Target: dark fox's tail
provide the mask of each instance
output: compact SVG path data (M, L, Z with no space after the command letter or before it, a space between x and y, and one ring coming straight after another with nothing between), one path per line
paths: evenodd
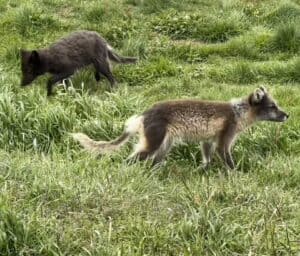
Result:
M86 135L82 133L73 133L71 134L74 139L80 143L83 148L90 152L99 154L103 154L111 152L117 150L123 145L135 134L141 129L143 117L141 116L133 116L127 120L125 125L125 129L123 133L117 138L111 141L95 141L90 138Z
M108 53L108 55L109 59L115 62L120 63L127 64L132 63L136 63L138 59L135 57L124 57L117 54L110 45L107 45Z

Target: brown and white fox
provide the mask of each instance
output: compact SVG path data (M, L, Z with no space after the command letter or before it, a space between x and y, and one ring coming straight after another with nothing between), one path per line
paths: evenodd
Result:
M283 122L287 120L290 115L281 110L264 87L260 87L247 97L237 100L233 100L229 102L221 102L194 100L176 100L157 103L152 107L140 115L131 117L125 124L125 129L122 135L114 140L108 142L91 140L87 135L80 133L76 133L72 134L74 139L78 141L87 150L95 153L102 154L119 149L126 142L135 134L139 133L139 141L131 157L139 160L152 159L154 163L161 161L170 150L173 144L178 141L202 141L202 147L203 163L206 167L210 162L215 149L228 167L234 168L234 162L231 155L231 148L238 134L257 121L268 121Z

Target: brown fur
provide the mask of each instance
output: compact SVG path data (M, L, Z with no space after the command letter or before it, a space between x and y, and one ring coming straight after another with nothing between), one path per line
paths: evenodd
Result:
M124 133L130 137L136 133L139 133L139 141L134 152L131 157L135 159L144 160L151 157L155 163L161 161L169 151L174 142L181 141L203 141L202 147L203 161L205 166L209 164L215 149L226 165L231 168L234 168L234 162L231 155L231 148L237 135L255 122L264 120L282 122L288 118L288 115L279 108L271 97L267 92L265 88L261 87L244 99L233 102L220 102L193 100L179 100L163 102L158 103L138 117L134 117L128 122ZM102 153L106 150L100 145L93 147L94 152ZM88 150L92 151L85 142L77 138L75 133L74 137ZM126 140L119 139L117 144L121 145ZM114 145L116 150L116 143L110 142L106 142Z

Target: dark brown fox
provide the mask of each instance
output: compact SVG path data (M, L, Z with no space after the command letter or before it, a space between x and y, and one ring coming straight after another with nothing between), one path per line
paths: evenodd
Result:
M264 87L260 87L247 97L229 102L220 102L193 100L180 100L161 102L155 105L141 115L132 117L127 121L123 134L118 138L110 142L94 141L84 134L80 133L73 134L73 138L79 141L82 146L87 150L100 154L119 149L130 137L139 132L139 141L134 152L131 157L135 159L144 160L151 157L155 163L161 161L171 148L175 141L202 141L202 153L204 166L207 166L210 162L215 149L228 167L232 168L236 167L231 155L231 148L235 139L238 134L257 121L267 121L284 122L290 116L281 110Z
M135 63L138 58L130 57L123 57L114 52L112 48L100 35L95 32L89 31L81 31L70 34L68 37L63 38L49 47L44 49L29 51L21 50L21 62L23 78L20 86L24 86L28 85L39 76L49 72L52 75L47 84L47 94L48 96L52 94L52 86L56 83L71 76L75 71L89 65L93 65L95 69L95 80L100 81L100 75L105 76L109 81L112 87L115 85L116 81L112 73L109 60L119 63Z

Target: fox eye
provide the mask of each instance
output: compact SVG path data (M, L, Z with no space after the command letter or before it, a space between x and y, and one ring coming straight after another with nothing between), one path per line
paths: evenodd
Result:
M277 108L275 104L273 104L269 106L269 108L274 109L276 109Z

